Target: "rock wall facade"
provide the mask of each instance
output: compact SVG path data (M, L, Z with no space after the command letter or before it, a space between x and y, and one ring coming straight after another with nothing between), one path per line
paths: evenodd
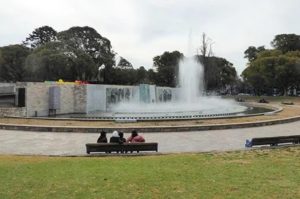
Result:
M26 117L27 113L26 115L26 108L24 107L0 107L0 117Z

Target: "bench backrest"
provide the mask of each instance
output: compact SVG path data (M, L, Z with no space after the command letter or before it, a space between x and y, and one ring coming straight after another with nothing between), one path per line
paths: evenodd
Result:
M297 135L293 136L286 136L270 137L254 138L252 140L252 145L260 145L271 144L286 143L290 143L288 142L295 143L293 142L299 143L300 141L300 135Z
M158 147L158 143L125 143L121 144L115 143L87 143L86 146L88 152L97 152L116 151L157 151Z

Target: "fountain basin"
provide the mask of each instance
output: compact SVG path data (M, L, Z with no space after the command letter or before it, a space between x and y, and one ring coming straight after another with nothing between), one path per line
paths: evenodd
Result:
M239 105L235 110L231 109L229 111L225 109L222 110L218 109L213 109L189 111L181 111L145 112L94 112L86 114L71 114L57 115L58 118L68 118L88 120L107 120L121 122L151 121L172 120L188 120L205 119L222 118L243 117L256 116L260 115L273 114L281 110L274 107L263 107L251 106L248 104Z

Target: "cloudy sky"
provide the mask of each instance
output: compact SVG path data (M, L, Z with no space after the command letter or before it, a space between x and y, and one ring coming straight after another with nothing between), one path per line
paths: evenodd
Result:
M142 65L148 68L152 67L152 58L166 51L178 50L186 54L189 35L191 31L194 53L200 44L203 31L214 41L213 51L216 56L223 57L233 63L240 74L245 67L246 61L243 57L243 52L251 45L257 46L264 45L270 48L270 42L276 34L285 33L293 33L300 34L300 27L299 23L300 15L300 0L294 0L177 0L25 0L1 0L0 23L0 46L19 43L25 39L35 28L45 25L49 25L58 31L65 30L73 26L90 26L94 28L103 36L107 37L112 43L113 49L120 55L126 58L137 67Z

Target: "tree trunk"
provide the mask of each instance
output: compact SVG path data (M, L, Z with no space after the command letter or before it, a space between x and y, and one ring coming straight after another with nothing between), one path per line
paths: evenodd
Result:
M282 95L287 96L287 88L283 88L284 94Z

